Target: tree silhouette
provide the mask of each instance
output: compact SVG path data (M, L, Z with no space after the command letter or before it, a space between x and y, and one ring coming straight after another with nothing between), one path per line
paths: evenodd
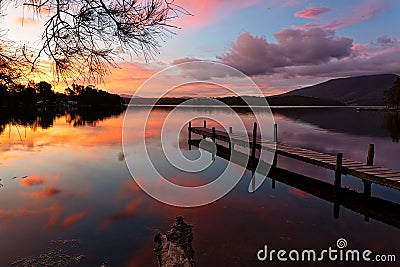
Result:
M18 50L14 49L15 45L11 43L6 44L5 40L0 37L0 80L15 79L14 75L22 73L26 65L32 70L37 70L45 60L50 60L53 72L57 79L71 80L84 79L88 80L95 79L100 79L109 72L110 67L116 67L115 59L118 55L118 51L123 51L129 54L142 54L146 60L154 57L163 38L173 29L177 27L170 24L170 20L181 14L189 14L179 6L173 4L173 0L0 0L0 8L7 8L10 3L31 9L39 15L46 12L46 20L42 34L42 42L40 47L36 49L23 47ZM21 68L15 73L14 68Z

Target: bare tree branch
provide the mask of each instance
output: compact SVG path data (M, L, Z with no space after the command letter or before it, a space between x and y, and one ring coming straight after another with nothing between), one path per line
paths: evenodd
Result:
M117 50L123 50L129 54L142 55L146 61L155 57L163 37L178 27L169 24L172 19L177 17L181 14L188 15L190 14L182 8L173 4L172 0L43 0L0 0L0 8L7 2L12 2L30 9L40 15L45 11L48 15L43 29L41 45L33 57L24 58L31 64L31 69L36 70L42 61L47 60L52 63L53 72L58 80L76 80L80 79L97 81L109 73L110 67L117 67L115 59L119 57ZM0 50L0 55L5 51Z

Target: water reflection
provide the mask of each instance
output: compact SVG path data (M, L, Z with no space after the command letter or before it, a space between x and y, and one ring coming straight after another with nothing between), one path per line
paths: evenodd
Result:
M383 127L384 127L390 131L390 134L393 141L397 143L399 142L400 132L400 112L385 112L384 115Z
M134 153L125 155L121 153L121 132L123 115L99 118L95 127L88 127L94 119L87 114L83 127L75 127L65 114L52 116L52 122L33 127L35 119L28 119L29 125L14 113L14 120L5 119L1 112L1 124L4 128L0 136L0 178L4 187L0 189L0 266L10 266L10 262L21 256L35 256L45 252L52 240L80 240L79 254L85 255L85 259L75 266L99 266L106 261L112 266L157 266L153 238L158 231L166 232L176 216L183 215L186 221L194 226L194 240L195 260L198 266L266 266L256 260L256 252L266 244L273 248L324 248L334 245L338 237L345 237L352 248L370 249L377 253L397 253L400 230L377 220L371 215L370 223L365 222L363 217L348 209L341 209L339 220L332 217L332 203L316 197L304 188L299 189L276 179L269 179L253 194L248 194L248 186L251 181L250 173L246 173L235 189L222 199L209 205L193 209L176 208L164 205L147 196L132 180L124 162L123 157L139 157ZM279 138L291 144L317 149L322 152L344 152L346 157L365 162L366 153L369 143L376 143L376 164L395 169L400 169L398 158L399 146L393 144L386 131L378 124L368 125L372 133L384 131L383 135L357 134L349 124L349 129L330 130L302 120L294 120L293 116L277 114L275 118L279 126ZM308 176L317 176L321 181L332 182L332 173L282 158L278 163L281 168L287 168ZM191 179L184 175L170 178L178 182L207 182L227 164L221 157L216 157L215 169ZM158 136L163 119L168 111L164 109L156 109L148 125L150 140ZM398 202L398 192L378 187L372 187L374 196ZM219 111L211 109L193 110L189 109L181 112L191 112L201 115ZM16 130L16 125L26 125L21 140ZM253 121L249 114L240 114L251 128ZM130 137L133 143L143 133L132 131ZM139 117L144 114L140 107L130 111ZM343 184L360 182L343 176ZM183 131L181 143L185 143L187 136ZM9 136L9 123L15 123ZM324 118L334 115L320 114ZM228 123L230 114L226 114Z
M394 142L398 142L400 131L400 112L369 111L359 111L355 108L343 107L345 108L279 108L273 110L274 114L281 115L291 119L311 124L323 129L344 133L348 133L358 135L378 137L391 137Z
M99 122L112 117L119 116L124 111L125 107L119 107L112 106L108 107L98 108L94 109L90 108L59 109L55 107L49 107L39 108L33 107L14 110L12 109L0 109L0 134L2 134L7 126L8 125L12 125L18 127L29 127L35 132L38 128L47 129L53 126L56 119L63 117L66 117L67 122L75 127L87 125L94 126Z

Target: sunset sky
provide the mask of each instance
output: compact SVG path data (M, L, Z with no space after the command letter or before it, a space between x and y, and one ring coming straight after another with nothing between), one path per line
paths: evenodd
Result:
M133 94L140 84L158 71L175 64L196 60L210 60L224 63L236 68L248 75L255 81L266 95L274 94L324 81L331 78L380 73L400 73L400 32L398 28L400 24L400 0L358 0L336 1L294 0L175 0L175 3L183 7L194 16L182 15L171 23L181 27L163 41L159 53L155 59L145 63L144 58L132 57L122 53L123 61L119 61L120 68L113 71L99 87L111 92L123 94ZM2 18L3 28L9 28L7 35L10 39L17 39L34 45L36 40L40 40L41 21L31 19L32 15L27 11L10 6L6 12L9 16ZM221 90L213 89L211 85L203 88L187 88L176 95L205 96L225 95ZM157 89L142 96L157 96Z

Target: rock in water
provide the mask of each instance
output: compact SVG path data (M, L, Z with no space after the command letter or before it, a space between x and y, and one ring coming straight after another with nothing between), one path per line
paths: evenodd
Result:
M192 226L185 223L183 217L178 216L172 228L168 231L166 235L159 233L154 237L154 241L156 244L155 252L157 256L160 267L195 267L194 256L194 251L192 247L192 238L193 240Z

